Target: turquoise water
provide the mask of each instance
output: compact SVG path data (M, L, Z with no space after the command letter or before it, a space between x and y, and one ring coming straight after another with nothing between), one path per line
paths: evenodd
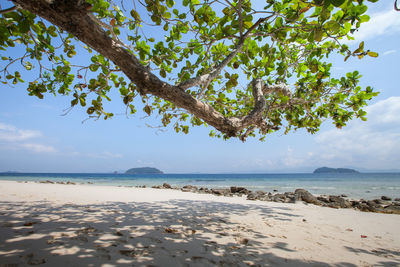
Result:
M200 187L217 188L221 188L233 186L242 186L252 190L257 190L285 192L292 191L298 188L304 188L314 194L345 194L353 198L373 199L385 195L394 198L400 198L400 173L372 173L338 174L226 174L175 174L137 175L115 174L61 173L0 173L0 180L29 181L39 181L43 180L62 181L70 181L78 183L84 183L91 182L98 185L121 186L161 185L165 182L173 186L194 185Z

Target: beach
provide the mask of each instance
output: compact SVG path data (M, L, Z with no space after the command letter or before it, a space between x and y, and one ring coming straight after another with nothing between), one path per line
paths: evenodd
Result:
M163 189L73 184L47 184L31 182L0 181L0 266L221 266L400 266L400 215L363 212L351 209L335 209L297 202L295 204L246 200L246 197L227 197Z

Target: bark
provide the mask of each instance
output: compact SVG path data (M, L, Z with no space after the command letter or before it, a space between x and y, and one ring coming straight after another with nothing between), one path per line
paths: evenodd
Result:
M142 65L138 59L118 40L109 36L106 32L96 20L90 12L90 6L83 1L77 0L12 0L17 7L25 9L47 20L51 23L68 32L87 45L115 63L136 86L146 94L151 94L169 101L193 114L229 137L236 136L244 129L262 122L262 116L266 106L263 90L266 91L264 82L260 80L256 80L251 83L255 103L254 110L247 115L241 118L232 117L228 118L224 116L210 105L199 100L187 93L179 86L175 86L161 80Z

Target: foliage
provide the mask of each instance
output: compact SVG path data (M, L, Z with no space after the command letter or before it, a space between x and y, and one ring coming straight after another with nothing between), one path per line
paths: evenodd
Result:
M371 87L361 88L358 84L361 75L356 71L348 73L343 77L337 78L331 76L332 65L327 58L338 53L346 60L350 57L377 57L378 54L365 48L362 41L354 52L342 41L353 39L352 35L363 22L369 21L365 0L270 0L262 1L240 0L185 0L181 1L165 0L122 1L119 5L115 2L102 0L87 0L89 13L108 35L139 59L140 63L161 79L184 90L188 94L209 105L226 118L242 118L253 111L255 104L252 86L246 84L256 79L262 79L267 86L264 95L267 104L262 113L262 122L246 126L234 134L221 131L211 131L210 136L239 137L256 136L256 128L262 140L268 134L283 128L285 133L302 127L314 134L326 118L330 118L339 129L354 117L366 120L366 112L361 108L376 94ZM190 126L207 124L204 119L191 114L175 103L143 91L136 81L129 80L117 64L84 44L77 38L29 11L20 8L3 14L0 18L1 81L6 84L24 83L22 71L15 71L14 63L22 64L26 71L36 71L38 78L28 83L27 89L29 94L41 98L47 93L72 96L71 107L80 106L85 108L90 117L107 119L113 116L103 105L103 101L109 101L113 91L119 90L122 101L129 113L135 113L138 107L148 115L159 114L163 127L172 123L175 131L187 133ZM7 51L15 46L24 46L24 52L17 58L9 57ZM83 65L81 55L85 51L90 54L90 61ZM212 80L200 81L194 78L215 74ZM283 90L268 90L279 84Z

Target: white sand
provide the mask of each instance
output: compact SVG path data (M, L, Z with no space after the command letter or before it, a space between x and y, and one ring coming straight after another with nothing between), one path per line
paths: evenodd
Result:
M172 190L131 188L90 185L64 185L56 184L20 183L13 181L0 181L0 266L29 266L33 265L50 266L249 266L400 266L400 215L366 213L349 209L332 209L311 205L250 201L237 197L219 197L211 195L188 193Z

